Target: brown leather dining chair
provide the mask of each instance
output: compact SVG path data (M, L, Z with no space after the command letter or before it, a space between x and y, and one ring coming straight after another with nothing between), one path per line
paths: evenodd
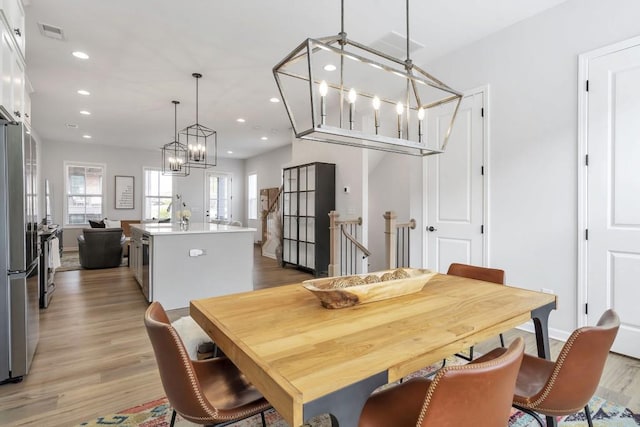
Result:
M612 310L607 310L600 318L597 326L587 326L575 330L566 342L555 362L525 354L519 373L513 398L513 406L533 416L541 426L545 426L538 413L545 415L547 419L546 425L552 425L554 416L574 414L584 409L588 425L593 426L588 403L593 396L598 386L608 354L616 336L620 323L618 315ZM498 348L478 359L472 363L481 363L504 353L505 349Z
M470 265L457 263L452 263L448 269L447 274L462 277L489 282L500 284L504 284L504 278L505 274L504 270ZM468 357L461 354L457 354L455 355L469 361L473 360L473 346L470 348ZM504 347L504 338L501 332L499 335L501 346Z
M263 427L265 425L264 411L272 407L246 379L228 358L217 358L195 361L191 360L180 338L170 322L161 304L153 301L146 311L144 321L156 358L163 387L173 411L170 427L174 427L176 412L187 420L196 424L222 426L261 413Z
M460 366L452 365L441 369L433 380L422 378L415 378L398 385L373 394L367 401L360 416L359 427L416 427L453 427L464 426L487 427L503 427L507 425L511 408L511 402L517 374L524 353L524 341L518 337L501 356L484 363Z

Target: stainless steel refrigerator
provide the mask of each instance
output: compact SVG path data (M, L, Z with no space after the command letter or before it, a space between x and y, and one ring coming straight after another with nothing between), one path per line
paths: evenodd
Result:
M37 158L35 143L31 138L30 132L21 124L0 120L0 383L20 381L29 371L39 338L39 241L38 237Z

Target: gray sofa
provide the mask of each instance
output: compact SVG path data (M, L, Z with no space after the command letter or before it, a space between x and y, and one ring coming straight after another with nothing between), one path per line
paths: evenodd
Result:
M88 228L83 230L83 233L78 236L79 260L80 264L83 268L92 269L109 268L121 266L125 239L122 228Z

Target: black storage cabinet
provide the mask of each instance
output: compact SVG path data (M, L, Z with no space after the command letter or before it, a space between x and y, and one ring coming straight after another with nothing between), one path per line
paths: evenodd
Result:
M335 164L316 162L283 169L283 267L288 265L312 273L317 277L328 275L328 269L330 254L329 212L335 209Z

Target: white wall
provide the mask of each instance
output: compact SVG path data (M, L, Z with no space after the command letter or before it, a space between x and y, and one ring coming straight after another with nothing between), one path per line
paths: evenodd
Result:
M258 191L265 188L280 187L282 183L282 169L291 164L291 155L292 149L291 145L287 145L254 157L250 158L245 161L245 177L252 173L257 173L257 185ZM245 222L248 226L257 230L254 237L254 241L261 241L262 225L260 217L256 220L248 220L248 211L245 217ZM245 200L245 206L248 200Z
M232 175L232 190L231 219L240 221L246 226L246 208L245 193L246 195L245 183L244 160L217 158L217 166L205 169L191 169L190 175L186 177L175 177L173 181L174 190L174 194L181 194L185 203L192 213L191 222L204 222L209 220L206 214L208 208L205 204L206 191L205 178L205 173L224 173Z
M365 179L363 179L363 171L366 171L368 151L357 148L327 143L320 143L312 141L294 140L293 145L291 166L299 165L314 162L336 163L336 209L340 214L342 219L352 219L363 215L363 187ZM343 191L345 187L349 187L349 194Z
M369 212L368 207L368 163L369 150L363 150L359 148L319 142L302 140L293 140L292 166L315 162L332 163L336 165L336 210L340 215L340 220L349 220L361 217L363 222L361 229L362 234L359 240L368 248L368 218ZM362 268L366 271L368 260L363 260ZM347 194L344 190L345 186L350 190Z
M577 176L578 172L577 145L577 57L581 53L639 35L640 2L633 0L571 0L555 8L503 30L432 63L425 68L454 88L463 90L490 84L490 103L488 111L490 130L489 172L490 190L488 232L491 238L490 265L505 269L508 283L535 290L545 287L558 293L559 307L551 316L552 334L561 335L576 328L577 248Z
M368 165L369 193L369 249L371 253L369 260L369 271L378 271L386 268L385 255L385 221L383 216L386 211L394 211L399 222L406 222L411 218L409 185L412 180L410 170L407 163L415 159L402 155L378 152L370 152ZM417 234L413 231L412 238Z
M50 143L40 139L41 155L41 171L40 180L49 179L52 188L54 223L64 224L64 210L63 206L65 193L64 168L64 161L73 161L106 164L106 193L104 201L105 217L112 219L136 220L142 218L143 167L161 167L161 150L146 150L131 148L120 148L87 143ZM194 170L189 177L174 177L174 193L182 193L193 214L193 221L203 221L204 177L202 170ZM218 159L218 166L206 170L229 172L233 174L233 197L232 212L234 218L245 218L244 197L244 160ZM114 209L114 175L123 175L134 176L135 183L134 210ZM76 238L82 227L64 227L64 248L77 248Z

